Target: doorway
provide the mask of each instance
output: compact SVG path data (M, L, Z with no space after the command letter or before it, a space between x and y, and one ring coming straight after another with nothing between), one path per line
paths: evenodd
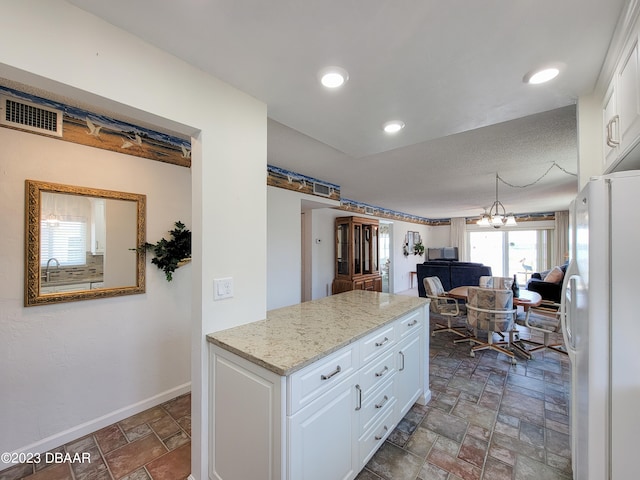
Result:
M380 269L382 277L382 292L389 293L391 292L393 287L392 280L391 249L390 247L392 238L392 228L393 224L384 222L381 221L379 227L379 249Z

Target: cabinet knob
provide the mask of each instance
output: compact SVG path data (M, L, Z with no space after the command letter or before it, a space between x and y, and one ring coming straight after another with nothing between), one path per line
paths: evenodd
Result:
M385 375L389 370L388 366L385 366L384 369L379 372L377 372L375 373L375 377L381 377Z
M335 370L330 373L326 375L321 375L321 380L327 380L339 373L341 372L341 368L340 365L338 365Z
M374 437L376 441L378 441L382 439L388 430L388 428L385 424L385 426L383 426L383 433Z
M376 404L375 403L375 408L378 409L382 408L388 401L389 399L387 395L385 395L380 403Z
M376 342L375 345L377 347L383 346L385 344L389 341L388 337L386 337L380 342Z

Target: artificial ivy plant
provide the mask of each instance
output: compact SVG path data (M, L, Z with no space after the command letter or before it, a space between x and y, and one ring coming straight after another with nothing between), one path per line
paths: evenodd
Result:
M171 239L167 241L164 237L155 244L145 243L145 249L151 251L155 257L150 261L165 272L166 280L170 282L174 271L191 257L191 233L181 221L176 221L174 229L170 231Z

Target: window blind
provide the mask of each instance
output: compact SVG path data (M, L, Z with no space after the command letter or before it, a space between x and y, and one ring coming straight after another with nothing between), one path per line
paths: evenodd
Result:
M45 267L49 259L54 258L58 261L61 266L82 265L86 264L87 226L85 220L42 220L40 236L41 236L41 265Z

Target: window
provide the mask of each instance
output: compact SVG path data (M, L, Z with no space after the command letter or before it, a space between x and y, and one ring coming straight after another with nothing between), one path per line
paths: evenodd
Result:
M493 276L512 277L516 275L519 284L526 284L533 272L537 272L547 269L551 257L550 253L552 229L534 229L530 230L492 230L470 231L469 235L470 261L479 262L492 267Z
M46 265L49 259L54 258L63 266L76 265L84 265L86 261L87 229L85 219L48 219L41 222L41 253L40 257L42 266Z

